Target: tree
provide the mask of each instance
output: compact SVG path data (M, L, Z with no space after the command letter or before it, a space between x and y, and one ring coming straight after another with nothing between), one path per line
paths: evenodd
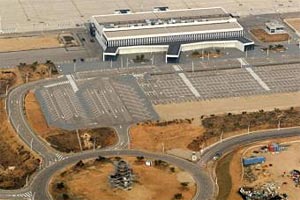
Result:
M63 182L60 182L56 184L56 188L58 189L62 189L65 188L65 187Z
M69 195L64 193L63 195L62 193L62 198L65 200L66 200L70 199Z
M138 156L136 157L137 161L142 162L140 161L144 160L144 157L142 156Z
M181 193L177 193L174 195L174 199L177 200L183 199L183 195Z
M136 61L140 61L141 59L139 55L136 55Z
M143 53L140 57L140 59L142 62L145 58L145 57Z

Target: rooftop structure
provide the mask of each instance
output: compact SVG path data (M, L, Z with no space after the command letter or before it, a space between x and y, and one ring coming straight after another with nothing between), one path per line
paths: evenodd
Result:
M268 22L265 24L268 32L272 34L281 33L285 32L284 27L285 26L277 21L271 21L273 22Z

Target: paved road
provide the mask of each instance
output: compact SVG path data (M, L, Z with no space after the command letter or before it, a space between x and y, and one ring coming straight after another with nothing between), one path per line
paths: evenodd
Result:
M203 164L204 164L213 159L217 152L218 153L224 154L230 152L238 147L247 145L255 142L272 139L278 138L289 137L300 136L300 128L285 128L283 129L277 130L277 129L265 131L259 131L250 133L226 139L223 140L209 147L203 151L201 158L199 162Z
M77 162L78 160L94 158L100 155L104 156L127 155L137 156L142 155L146 157L151 157L155 159L160 159L174 164L184 169L192 174L197 184L197 193L194 199L208 200L213 199L215 185L214 182L209 175L201 166L211 160L217 152L225 153L231 151L236 147L255 142L275 138L284 137L299 136L300 130L299 128L277 130L258 132L241 136L226 139L206 149L203 153L198 165L189 162L169 155L149 153L125 149L129 146L128 126L118 126L114 127L118 133L119 137L119 141L117 145L111 148L103 149L75 154L61 155L46 144L31 130L25 118L23 109L24 97L27 91L41 86L45 84L49 84L58 81L63 81L64 77L54 80L44 80L22 85L10 91L6 102L7 106L7 111L10 117L10 121L23 141L43 158L43 167L33 178L30 182L29 186L20 190L12 191L0 191L0 198L11 198L16 199L28 197L38 199L50 199L48 192L47 186L52 175L57 171L62 169L68 165Z

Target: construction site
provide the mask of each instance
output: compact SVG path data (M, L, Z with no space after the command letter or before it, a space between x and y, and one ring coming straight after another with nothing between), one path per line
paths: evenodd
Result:
M225 196L229 199L236 200L240 199L251 200L259 200L263 199L268 200L297 200L300 194L299 183L300 172L298 163L300 158L298 152L300 151L298 138L292 138L296 142L291 142L286 139L282 139L275 141L267 141L263 143L254 144L239 150L231 154L228 164L228 171L231 176L227 182L223 181L219 186L221 188L221 195L228 194L222 197L224 198ZM227 188L227 192L224 189L226 183L232 186L231 188ZM225 162L222 159L220 163Z

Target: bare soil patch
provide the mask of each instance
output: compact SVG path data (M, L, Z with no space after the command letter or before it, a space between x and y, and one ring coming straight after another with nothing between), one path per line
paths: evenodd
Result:
M76 131L70 131L59 129L55 127L49 127L46 121L42 112L39 104L33 92L29 92L26 96L25 101L25 107L27 119L30 125L36 133L49 143L50 143L52 147L62 152L78 152L82 150L87 150L95 148L101 148L113 145L118 141L117 135L113 129L109 128L86 129L78 130L78 136Z
M155 110L159 115L162 120L169 121L176 119L195 118L196 121L199 116L205 115L209 115L213 114L218 115L230 112L233 113L240 113L244 111L253 112L262 109L269 111L275 108L283 109L287 109L292 106L295 107L300 107L300 92L296 92L292 93L284 93L278 94L262 95L243 97L236 97L230 98L209 100L205 101L191 102L172 104L154 105Z
M115 171L113 164L118 158L108 158L104 160L101 159L78 163L68 169L61 172L54 177L50 185L50 190L52 195L55 200L63 200L65 196L75 200L78 199L93 200L97 197L101 197L101 199L118 200L148 200L152 199L159 200L173 200L175 194L180 194L183 196L182 200L190 200L194 196L196 189L194 181L188 182L181 182L178 175L184 172L180 169L165 162L162 164L150 166L146 166L143 160L131 157L123 157L122 159L129 163L136 177L131 190L127 191L112 188L107 177ZM156 164L161 162L152 162Z
M0 189L16 189L20 188L24 186L26 182L26 178L30 176L38 169L39 165L39 159L29 151L25 145L16 137L17 135L11 126L7 119L6 113L4 109L4 102L2 99L0 102L0 142L1 140L0 147Z
M151 151L156 151L160 152L164 149L165 151L177 148L183 149L187 149L188 145L192 139L197 137L202 134L204 128L196 124L192 123L192 120L173 120L175 121L161 122L153 122L143 123L138 125L134 125L130 130L131 140L131 149L141 149Z
M267 33L264 29L260 29L258 28L256 29L251 29L250 32L259 40L263 42L279 42L286 41L290 38L289 34L285 33L277 34L271 34Z
M299 35L300 33L300 18L289 18L284 20L288 25L289 26Z
M17 37L12 37L0 38L0 52L20 51L27 50L49 48L61 47L62 45L59 41L58 36L56 35L41 35L39 36Z

